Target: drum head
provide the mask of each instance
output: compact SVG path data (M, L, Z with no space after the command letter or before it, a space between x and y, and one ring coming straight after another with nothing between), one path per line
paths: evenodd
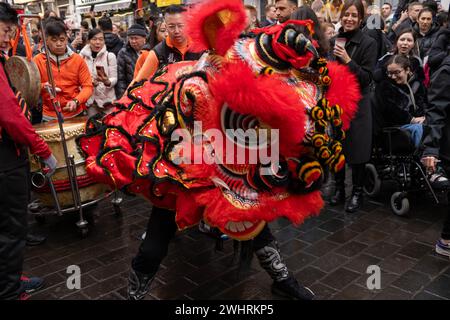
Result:
M40 123L33 126L36 132L47 142L61 141L61 137L60 133L59 124L57 120L52 120L52 121ZM86 124L88 118L84 116L82 117L76 117L64 120L63 127L66 139L68 140L72 138L77 137L85 132L85 128Z
M38 104L41 88L41 82L39 70L33 61L29 61L23 57L17 56L13 56L8 59L5 65L5 69L12 84L17 90L21 92L22 96L25 100L30 108L34 107Z

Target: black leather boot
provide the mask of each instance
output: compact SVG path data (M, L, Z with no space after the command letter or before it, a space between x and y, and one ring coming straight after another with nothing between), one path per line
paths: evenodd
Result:
M274 281L272 285L272 291L274 294L295 300L312 300L315 296L312 290L299 284L297 280L291 275L287 279L280 282Z
M268 273L274 281L272 285L272 292L275 294L292 299L299 300L311 300L314 298L314 294L310 289L300 285L294 277L290 275L286 266L281 256L276 242L272 241L267 246L255 251L255 253L259 260L260 264Z
M330 199L330 204L331 206L335 206L340 204L345 203L345 198L346 200L345 193L345 186L336 186L336 189L334 194Z
M148 292L151 284L154 278L154 275L146 275L142 273L136 271L132 269L129 275L128 294L128 300L140 300L144 299Z
M346 208L346 212L353 213L358 211L362 205L363 199L363 188L361 187L354 187L353 189L351 198Z

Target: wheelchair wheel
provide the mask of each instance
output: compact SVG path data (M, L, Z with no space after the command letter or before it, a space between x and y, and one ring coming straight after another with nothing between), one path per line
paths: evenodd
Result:
M407 198L403 192L395 192L391 197L391 208L394 213L395 214L399 216L404 216L408 214L410 207L409 199Z
M381 181L379 177L378 173L374 165L370 163L365 165L365 169L366 179L363 189L366 194L371 197L374 197L378 195L380 191L381 187Z

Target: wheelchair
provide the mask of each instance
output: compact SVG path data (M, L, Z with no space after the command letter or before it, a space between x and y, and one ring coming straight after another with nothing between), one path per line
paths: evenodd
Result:
M407 215L410 209L410 204L409 197L414 193L430 193L436 204L440 204L436 193L433 189L421 164L419 155L411 140L410 133L398 127L387 127L380 130L380 133L374 136L373 150L370 162L366 166L366 176L364 188L365 193L370 197L375 197L380 193L382 181L394 181L396 185L396 191L390 196L390 206L394 214L398 216L403 216Z

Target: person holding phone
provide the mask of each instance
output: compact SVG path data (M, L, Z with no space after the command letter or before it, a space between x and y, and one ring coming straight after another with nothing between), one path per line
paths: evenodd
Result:
M340 21L342 26L336 38L333 53L339 63L347 65L357 78L360 85L360 89L362 98L358 105L358 111L347 133L344 143L344 154L346 158L346 162L351 166L352 172L352 182L353 188L351 198L346 207L346 211L352 213L358 211L362 203L365 165L370 160L372 140L372 114L370 102L370 86L373 80L372 70L374 69L377 59L376 43L374 39L366 35L364 35L360 27L365 15L364 7L361 0L346 0L342 9ZM336 186L336 190L330 201L330 205L336 205L345 202L345 170L342 170L335 175Z
M115 92L114 88L118 80L117 71L117 61L115 55L107 50L105 43L104 33L99 29L94 29L88 32L88 44L81 50L80 54L87 64L93 80L94 92L90 99L87 102L87 111L89 116L92 116L98 113L108 113L108 107L116 98Z

